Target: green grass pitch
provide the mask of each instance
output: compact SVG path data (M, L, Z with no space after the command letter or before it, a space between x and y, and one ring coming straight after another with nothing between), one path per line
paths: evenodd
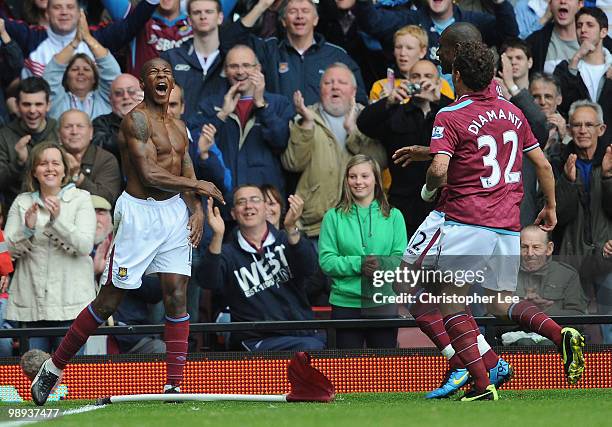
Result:
M335 401L329 404L301 403L202 402L190 402L167 404L154 402L113 404L90 412L63 416L35 425L87 427L160 426L178 427L199 426L229 427L234 426L289 426L337 427L380 426L448 426L452 427L505 426L517 427L556 426L592 427L612 425L612 389L585 389L581 390L556 390L500 391L500 401L474 402L468 403L449 400L437 401L426 401L421 393L400 393L354 394L338 395ZM8 419L7 408L32 408L33 404L30 402L18 405L0 404L0 427L9 425L17 419ZM44 408L58 408L62 411L80 407L90 403L86 401L63 401L49 404Z

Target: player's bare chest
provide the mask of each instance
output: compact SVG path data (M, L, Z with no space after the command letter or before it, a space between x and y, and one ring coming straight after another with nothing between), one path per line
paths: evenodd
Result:
M156 123L152 123L151 130L151 139L156 147L158 154L161 154L173 152L177 152L181 153L184 152L186 143L184 135L172 124Z

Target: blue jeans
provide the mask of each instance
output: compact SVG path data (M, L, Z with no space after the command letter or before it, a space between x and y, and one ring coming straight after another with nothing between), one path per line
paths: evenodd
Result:
M29 338L29 349L39 349L50 354L58 348L64 336L59 336L35 337L33 336ZM73 321L69 320L67 321L47 321L25 322L21 322L21 327L28 328L37 328L60 327L70 327ZM83 355L84 351L84 346L75 354L78 355Z
M12 356L12 338L0 338L0 357ZM0 329L8 329L12 327L9 323L4 320L5 313L8 299L0 298Z

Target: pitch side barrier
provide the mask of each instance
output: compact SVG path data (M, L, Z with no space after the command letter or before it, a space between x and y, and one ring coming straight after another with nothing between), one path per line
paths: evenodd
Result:
M410 328L417 327L416 321L411 318L387 318L382 319L321 320L299 321L274 321L252 322L216 323L196 323L190 324L190 332L205 332L209 333L222 332L251 331L272 331L315 330L327 331L327 348L336 349L336 329L358 328L362 329L394 327L399 328ZM29 337L64 336L70 328L64 327L54 328L24 328L0 329L0 338L19 338L21 352L23 353L29 349ZM164 324L142 325L99 327L93 335L124 335L161 334L164 330ZM612 324L612 315L583 315L579 316L551 316L559 325ZM515 322L508 320L501 320L494 317L476 317L477 324L485 327L485 334L487 337L495 326L516 326Z
M323 350L310 352L312 366L325 375L333 384L336 393L423 392L438 388L448 368L448 361L434 348L400 348L396 349ZM288 379L288 364L295 352L233 352L188 353L181 391L187 393L258 395L285 394L291 391ZM63 399L98 399L105 396L154 394L163 389L166 373L165 354L119 354L112 355L76 356L66 368L61 383L50 397L51 402ZM562 366L560 354L554 346L515 346L498 348L499 354L514 367L515 377L502 390L569 389L612 388L612 376L606 374L612 371L612 346L586 344L584 356L587 368L582 379L575 385L568 384ZM0 358L0 402L17 403L30 399L30 381L21 370L18 357Z

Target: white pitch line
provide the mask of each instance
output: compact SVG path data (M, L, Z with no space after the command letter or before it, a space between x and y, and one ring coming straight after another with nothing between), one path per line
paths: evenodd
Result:
M105 407L107 405L102 405L98 406L96 405L90 404L82 407L63 411L62 416L66 415L70 415L82 413L100 409Z
M64 416L76 414L83 413L100 409L105 407L107 405L101 405L99 406L90 404L79 408L65 410L60 412L58 416L51 418L43 417L36 419L24 420L20 420L0 422L0 427L18 427L43 422L50 420L59 418Z

